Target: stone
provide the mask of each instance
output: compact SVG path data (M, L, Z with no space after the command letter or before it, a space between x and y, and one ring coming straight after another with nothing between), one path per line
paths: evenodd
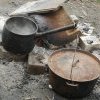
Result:
M0 32L2 32L3 28L5 23L8 18L9 17L4 16L0 16Z
M79 39L80 38L76 39L73 41L65 45L66 48L69 49L77 49L81 50L81 47L79 45Z
M66 0L38 0L40 1L36 1L28 2L20 7L21 8L16 9L15 11L10 14L10 16L18 15L22 14L35 13L44 13L48 12L52 10L54 11L59 9L60 5L61 7L62 5Z
M8 18L9 17L4 16L0 16L0 46L2 43L2 34L3 28L5 23Z
M23 100L42 100L42 98L32 97L28 97Z
M51 50L55 50L60 49L64 47L64 45L60 45L58 46L51 44L46 40L44 42L44 47L50 49Z
M86 16L88 15L86 11L82 9L82 13Z
M78 23L77 28L83 33L81 34L87 36L91 36L91 35L93 32L95 28L90 25L92 24L88 23Z
M46 58L54 52L53 50L48 49L41 47L40 47L36 45L35 46L32 52L34 52L36 54L42 55L44 59L45 58Z
M70 15L71 19L76 23L80 22L79 21L78 17L75 15Z
M100 46L100 42L99 38L98 38L95 36L81 36L79 40L79 44L81 48L87 51L92 51L90 50L98 48L99 50Z
M28 57L28 63L27 70L29 74L38 74L36 75L45 73L46 69L45 66L46 65L42 63L41 60L44 59L41 55L33 53L34 52L31 52Z
M52 89L52 85L48 84L50 85L48 85L49 89Z
M92 54L98 58L100 61L100 50L94 50L93 49Z
M27 72L30 74L36 74L34 75L45 74L43 73L48 72L48 65L47 67L48 61L48 57L54 52L52 50L48 50L42 47L35 46L32 52L30 54L29 52L28 59Z

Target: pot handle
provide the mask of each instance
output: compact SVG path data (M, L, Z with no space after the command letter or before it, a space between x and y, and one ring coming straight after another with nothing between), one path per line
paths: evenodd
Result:
M70 83L66 82L66 83L68 86L77 87L80 85L78 84Z
M49 34L54 34L55 33L64 31L76 28L77 24L75 23L68 25L58 28L54 29L44 32L40 33L36 33L36 37L38 37Z

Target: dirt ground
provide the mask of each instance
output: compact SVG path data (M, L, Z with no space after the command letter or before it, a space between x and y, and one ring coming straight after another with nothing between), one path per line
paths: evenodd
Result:
M4 54L1 50L0 53L0 91L0 100L70 100L62 97L52 91L48 86L48 74L40 75L34 76L36 75L28 75L26 71L26 67L27 65L26 61L14 61L11 55L7 53ZM68 1L70 2L66 3L65 7L69 14L74 14L79 18L81 22L84 22L91 23L91 25L95 27L95 30L93 34L95 34L98 36L100 36L100 5L94 0L70 0ZM8 16L8 14L15 10L18 7L28 1L26 0L0 0L0 15ZM85 98L75 100L100 100L100 81L99 79L93 91L93 93L91 93L91 95ZM30 98L35 98L35 97L39 99L27 99ZM32 0L27 0L30 1L34 1Z

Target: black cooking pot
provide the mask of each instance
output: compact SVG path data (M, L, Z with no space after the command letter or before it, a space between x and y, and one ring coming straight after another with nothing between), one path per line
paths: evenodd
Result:
M53 89L55 91L61 95L70 98L81 98L86 96L90 94L92 91L96 83L98 78L99 78L100 72L100 60L93 55L85 51L79 50L76 51L76 53L75 60L73 61L78 60L77 64L76 61L75 64L75 65L72 69L73 54L74 56L75 50L73 49L63 49L55 52L49 57L48 63L50 70L50 74L49 72L50 77L49 78L49 82Z
M35 38L40 37L42 37L47 34L51 34L63 31L77 27L76 26L76 24L74 24L68 25L63 27L48 31L41 33L37 33L38 29L38 27L36 23L32 20L28 18L19 16L15 17L12 17L7 20L4 26L4 27L2 35L2 41L3 45L6 50L16 54L27 54L31 51L32 51L33 48L35 44Z
M63 78L58 76L50 70L50 78L49 76L50 81L51 82L49 82L52 87L54 91L65 97L70 98L81 98L85 97L89 95L93 89L96 83L98 78L94 79L95 80L81 82L66 80L68 79L63 79Z

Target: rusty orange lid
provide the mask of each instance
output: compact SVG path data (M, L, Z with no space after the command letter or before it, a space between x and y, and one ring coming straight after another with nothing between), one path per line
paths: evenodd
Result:
M99 77L100 73L100 60L98 59L93 55L85 51L79 50L76 51L75 61L74 59L75 63L76 62L74 67L72 67L73 55L74 57L75 50L71 49L61 49L63 50L59 50L53 53L49 58L48 64L50 69L51 69L52 72L61 77L65 79L76 81L81 82L93 80ZM72 70L72 75L71 72L71 68ZM71 75L72 77L69 76Z

